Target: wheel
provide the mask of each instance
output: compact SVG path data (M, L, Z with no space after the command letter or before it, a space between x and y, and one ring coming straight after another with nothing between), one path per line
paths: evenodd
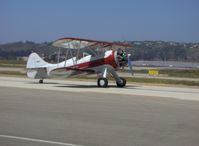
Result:
M108 82L107 78L99 78L97 82L98 86L98 87L102 87L106 88L108 86Z
M124 87L126 84L126 79L125 79L121 77L120 76L121 82L120 84L120 82L116 82L117 86L120 87Z
M43 79L40 79L39 82L41 85L43 83Z

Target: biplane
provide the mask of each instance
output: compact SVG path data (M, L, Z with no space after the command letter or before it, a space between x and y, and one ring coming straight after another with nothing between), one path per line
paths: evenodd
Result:
M133 47L130 44L109 42L92 40L76 38L62 38L53 42L52 45L57 48L61 48L65 50L64 54L65 58L63 61L59 61L56 63L49 63L43 60L39 55L35 53L31 53L29 56L26 67L27 69L27 77L34 79L39 79L39 83L43 83L44 78L49 78L57 72L62 72L66 73L68 77L85 73L88 74L98 74L98 78L97 83L98 87L108 87L108 77L111 76L114 78L118 87L123 87L126 85L126 81L123 77L119 77L117 73L116 74L116 69L124 67L128 64L128 57L125 51L126 47L127 48Z

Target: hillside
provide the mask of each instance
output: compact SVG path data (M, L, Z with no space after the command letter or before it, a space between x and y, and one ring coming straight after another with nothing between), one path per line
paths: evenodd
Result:
M184 43L174 42L154 41L131 41L130 43L134 45L133 49L128 50L132 55L132 59L135 60L150 60L171 61L184 61L195 62L199 62L199 43ZM51 42L37 43L29 41L25 41L27 42L17 42L4 44L0 44L0 58L3 59L15 59L18 57L27 56L32 52L36 52L40 54L41 55L48 56L54 54L57 50L51 44Z
M136 42L131 42L134 44L133 57L134 60L148 60L155 61L153 60L168 61L182 61L199 62L199 43L186 43L172 42L154 41L134 41Z

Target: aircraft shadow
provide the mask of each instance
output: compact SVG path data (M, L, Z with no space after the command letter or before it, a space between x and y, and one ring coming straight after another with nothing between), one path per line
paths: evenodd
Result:
M53 82L45 82L41 84L42 83L34 82L27 82L27 84L40 84L38 85L47 84L59 84L61 83Z
M58 87L71 88L100 88L96 85L82 85L72 84L69 84L65 85L59 85L54 87ZM118 88L120 87L118 87L115 85L110 85L106 88ZM121 89L127 89L129 87L133 87L131 86L127 86L123 88L120 88Z
M58 86L54 86L56 87L69 88L97 88L97 86L95 85L60 85Z
M34 82L26 82L26 84L36 84L40 85L45 84L43 85L47 84L45 85L49 84L56 85L53 87L71 88L100 88L96 85L84 85L70 84L63 84L55 82L45 82L41 84L42 83ZM133 89L137 87L138 87L140 86L128 85L123 88L120 88L115 85L108 85L107 89L108 88L112 88L127 89Z

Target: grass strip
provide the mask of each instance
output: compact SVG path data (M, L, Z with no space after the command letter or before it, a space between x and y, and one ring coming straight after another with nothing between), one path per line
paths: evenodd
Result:
M18 71L0 71L0 74L3 75L12 75L21 76L25 76L27 74L23 73L22 73Z
M181 80L165 79L149 78L132 77L125 77L128 82L143 83L160 84L167 84L180 85L195 86L199 86L199 81L195 81ZM3 75L9 75L22 76L26 76L26 74L24 73L22 73L18 71L0 71L0 74ZM70 77L71 79L86 80L97 80L97 76L95 77L86 76L84 75L85 76L71 77ZM114 80L113 78L109 78L110 80Z

